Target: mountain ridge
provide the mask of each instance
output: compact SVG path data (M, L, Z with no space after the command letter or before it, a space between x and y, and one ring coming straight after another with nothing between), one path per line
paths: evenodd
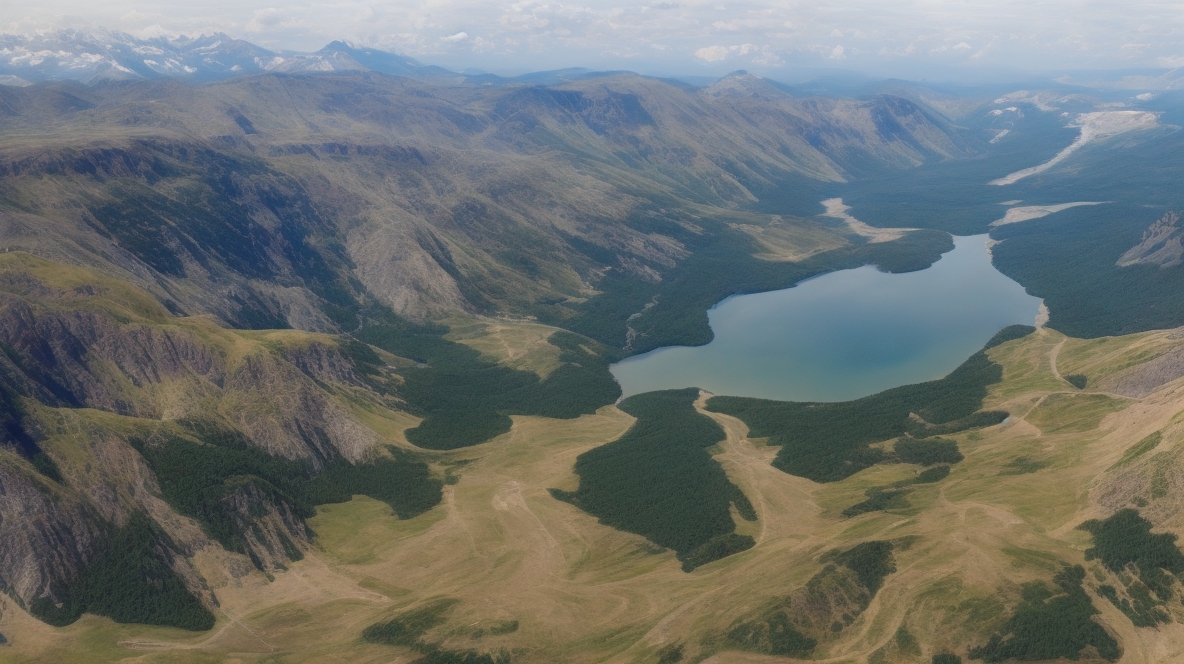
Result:
M221 33L188 37L141 39L120 31L85 32L65 29L28 35L0 34L0 75L15 77L13 84L58 80L75 80L90 84L101 82L172 78L197 81L209 81L268 72L372 71L385 74L421 77L460 76L441 68L424 65L411 58L369 48L360 48L343 41L333 41L314 53L276 52Z
M338 330L359 302L377 296L398 313L419 320L462 312L529 314L554 323L572 315L572 302L585 298L608 271L650 284L691 254L688 244L725 230L715 217L761 225L770 221L746 209L787 180L821 184L850 178L849 170L894 169L976 153L978 141L915 104L892 96L863 100L799 100L787 95L733 99L630 74L586 78L556 86L490 87L349 73L313 75L269 74L195 86L167 79L86 87L66 82L0 90L0 180L8 245L87 265L107 265L185 311L212 313L237 326Z

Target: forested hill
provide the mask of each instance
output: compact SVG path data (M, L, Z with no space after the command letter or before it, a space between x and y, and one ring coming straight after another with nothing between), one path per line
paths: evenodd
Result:
M314 75L269 74L201 85L166 79L90 86L60 82L0 89L0 228L6 248L96 269L144 287L178 314L210 313L234 327L346 331L357 324L357 311L369 297L414 321L466 313L529 315L555 324L580 314L607 278L646 302L670 271L721 242L743 253L793 260L849 242L847 228L793 216L818 212L818 187L850 178L852 168L899 169L974 154L983 142L922 105L893 95L854 99L796 98L755 76L735 75L704 89L628 74L590 77L555 86L488 86L360 73Z

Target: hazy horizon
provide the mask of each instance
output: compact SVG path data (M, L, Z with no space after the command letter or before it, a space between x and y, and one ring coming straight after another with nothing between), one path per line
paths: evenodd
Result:
M918 0L889 7L863 0L826 4L795 2L663 2L631 6L596 0L575 4L521 2L490 5L469 0L421 0L380 5L355 0L289 3L279 8L268 0L216 1L211 3L115 1L97 7L72 0L47 0L34 6L3 0L0 32L20 35L65 28L117 30L142 38L225 33L273 50L314 51L337 39L399 53L451 69L515 73L575 67L630 70L655 75L716 76L741 68L772 77L804 71L858 72L874 76L980 80L1059 70L1169 68L1184 66L1184 15L1179 3L1045 2L1033 5L1010 0L989 3Z

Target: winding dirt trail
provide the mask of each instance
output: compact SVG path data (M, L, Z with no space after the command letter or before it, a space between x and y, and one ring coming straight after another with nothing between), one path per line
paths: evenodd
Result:
M267 652L274 653L280 650L234 616L221 608L216 608L217 612L227 617L230 621L215 632L198 642L187 644L174 642L135 640L119 641L117 645L121 647L133 650L194 650L206 648L232 627L239 627L268 649Z
M715 421L724 429L726 438L719 444L723 451L715 456L731 480L737 484L753 504L760 529L755 537L758 546L764 542L785 537L803 536L817 529L820 511L814 495L819 485L803 478L793 477L771 465L778 449L757 447L749 438L747 425L735 417L706 410L706 401L713 395L703 391L695 404L697 410Z
M1068 339L1063 339L1050 351L1049 358L1049 362L1051 370L1054 376L1058 381L1067 382L1058 370L1057 359L1061 350Z

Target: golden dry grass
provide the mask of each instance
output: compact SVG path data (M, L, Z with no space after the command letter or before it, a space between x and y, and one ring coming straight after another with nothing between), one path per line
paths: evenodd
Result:
M447 339L466 345L480 352L484 358L511 368L535 373L541 378L545 378L562 364L559 359L560 350L546 341L559 329L553 327L524 321L484 318L452 318L444 321L450 329Z
M792 661L718 650L718 637L732 622L797 589L819 570L819 554L871 538L897 541L896 569L867 611L817 654L826 662L861 662L881 648L888 661L908 661L890 645L902 625L919 640L924 660L941 651L963 652L1003 619L1022 582L1049 578L1062 562L1083 563L1089 536L1075 528L1084 520L1110 513L1096 498L1109 470L1128 448L1153 431L1166 431L1161 445L1120 472L1135 472L1180 447L1184 390L1170 387L1139 401L1072 392L1054 373L1052 358L1063 338L1050 332L1001 345L990 352L1005 368L1004 382L992 388L987 406L1008 408L1014 414L1006 424L954 436L966 457L942 483L915 486L904 508L843 518L842 509L863 499L864 490L910 477L913 467L880 465L833 484L821 485L782 473L768 464L776 450L750 439L740 420L709 412L728 432L715 457L754 503L759 519L742 527L758 541L754 548L685 574L670 551L661 551L642 538L606 527L584 512L550 497L547 488L575 488L572 466L578 454L620 436L633 419L612 406L572 421L516 416L512 431L482 446L432 455L459 476L440 506L414 519L399 521L380 503L364 498L321 508L310 524L318 534L313 552L270 581L255 572L236 581L211 569L208 575L222 604L217 627L206 635L119 624L90 616L63 630L42 626L9 602L3 605L0 629L13 643L0 651L2 661L87 661L400 662L415 659L408 649L365 644L358 637L365 626L437 597L459 599L448 620L428 635L450 648L511 652L515 662L653 662L661 646L681 643L689 661L744 663ZM1094 601L1125 648L1124 663L1177 661L1184 657L1184 625L1137 630L1106 601ZM481 626L516 619L521 627L511 634L475 636ZM1059 352L1072 363L1096 361L1071 339ZM1148 338L1112 339L1118 361ZM1040 462L1016 472L1016 458Z

